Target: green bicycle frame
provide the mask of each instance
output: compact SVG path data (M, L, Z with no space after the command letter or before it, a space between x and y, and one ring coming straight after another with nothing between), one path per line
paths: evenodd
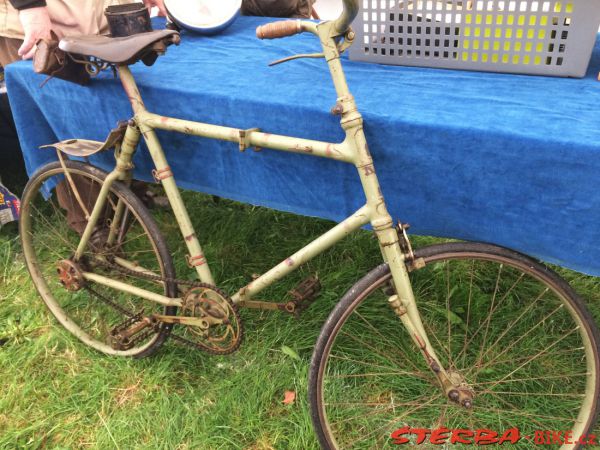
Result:
M142 136L146 143L156 168L154 177L162 183L189 251L188 264L195 269L201 282L216 284L155 131L157 129L238 143L241 151L251 147L264 148L327 158L354 165L358 172L366 198L365 205L339 224L238 291L231 299L242 306L268 287L332 246L351 233L367 224L371 225L377 237L383 257L390 267L396 294L390 298L390 305L407 329L432 370L436 373L443 385L447 384L447 376L430 343L419 315L408 274L406 254L402 251L399 235L387 209L363 129L363 120L347 84L340 58L340 37L352 41L351 30L344 36L339 36L334 22L313 23L302 22L303 29L319 37L337 94L335 112L341 116L341 124L346 136L342 143L329 143L264 133L256 129L244 130L160 116L147 111L129 67L124 65L118 67L120 78L134 111L134 118L130 121L117 158L117 166L107 177L80 243L75 258L81 257L103 208L111 185L116 180L128 180L131 175L133 155ZM94 282L166 305L182 306L182 298L170 298L95 274L84 273L84 277ZM120 261L125 267L129 263Z

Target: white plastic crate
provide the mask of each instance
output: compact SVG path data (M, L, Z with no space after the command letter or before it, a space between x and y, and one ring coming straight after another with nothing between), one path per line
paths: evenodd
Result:
M600 23L600 0L361 0L361 10L353 26L357 36L355 44L350 51L350 59L389 64L560 76L583 77L587 69Z

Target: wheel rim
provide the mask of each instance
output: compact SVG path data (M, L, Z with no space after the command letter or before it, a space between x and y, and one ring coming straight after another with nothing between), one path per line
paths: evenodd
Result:
M163 326L154 331L146 330L147 336L128 349L114 349L110 341L109 332L120 324L124 324L128 317L113 307L101 300L85 288L71 293L62 286L56 272L58 261L70 261L79 241L79 234L70 227L64 210L58 204L55 186L64 179L63 169L58 167L47 171L30 181L23 198L20 226L23 249L27 265L37 290L52 313L65 328L86 344L104 353L122 356L135 356L147 352L163 340L168 328ZM93 249L88 245L82 265L87 270L124 281L154 292L167 295L168 286L160 286L153 282L136 278L108 267L114 255L139 264L156 274L165 276L165 267L155 241L136 208L126 194L113 187L104 217L111 219L120 200L125 206L128 225L123 231L118 249L99 248ZM164 313L173 314L173 308L168 308L89 282L85 285L115 304L133 313ZM103 180L100 176L70 166L69 171L76 181L78 189L85 185L97 192ZM47 202L42 199L44 187L52 190L53 196ZM67 188L69 202L78 205L78 201L71 188ZM90 213L94 204L88 198L83 204Z
M502 431L520 425L523 435L532 435L535 430L573 430L573 435L578 436L588 429L594 417L598 381L596 349L588 326L568 299L571 293L544 272L535 272L525 263L502 256L460 252L429 256L426 268L412 274L415 293L428 334L444 368L456 371L475 393L475 407L470 411L449 403L432 373L425 365L397 318L390 315L386 296L380 289L391 278L388 272L355 299L342 315L326 344L319 363L317 386L318 419L330 448L396 448L389 438L391 431L407 426L415 428L487 428ZM493 320L476 320L481 314L481 291L474 288L486 287L489 300L486 306ZM491 282L480 279L483 272L476 265L494 266ZM534 297L533 307L526 302L535 292L528 292L533 285L544 287ZM475 257L480 259L469 271L463 266ZM522 440L517 448L534 447L533 441ZM441 279L453 280L442 290L438 285ZM528 323L528 318L542 312L537 322ZM376 308L366 308L372 300ZM543 365L553 363L551 371ZM456 282L456 273L461 273L461 279ZM576 448L576 445L566 445L561 448ZM461 327L465 330L461 335L456 333ZM390 319L382 323L382 316Z

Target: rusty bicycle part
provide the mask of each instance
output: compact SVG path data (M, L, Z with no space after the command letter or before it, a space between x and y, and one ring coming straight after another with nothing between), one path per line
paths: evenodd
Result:
M67 291L76 292L83 288L85 284L85 280L82 274L82 272L78 264L70 260L61 260L57 265L57 272L60 282Z
M144 316L143 311L136 315L127 319L122 323L114 327L110 333L110 341L112 348L118 351L124 351L132 349L138 342L142 341L154 332L157 332L159 328L159 322L154 316Z
M193 287L183 295L183 303L178 316L155 316L156 319L166 323L179 324L181 329L177 330L175 335L185 339L199 348L213 355L224 355L232 353L238 349L242 342L243 332L242 324L237 307L223 291L213 286L204 285Z
M57 189L63 189L62 201L74 205L80 204L72 190L83 188L90 192L98 192L106 176L105 172L82 163L66 160L52 164L44 171L33 175L23 196L21 234L27 259L37 261L28 267L37 284L43 287L41 294L44 301L64 327L87 344L107 354L125 356L147 356L158 350L169 334L173 325L161 323L140 339L141 333L135 334L134 346L124 345L117 348L111 344L111 330L145 310L147 317L153 314L174 315L177 307L170 305L162 305L142 299L133 293L116 291L98 282L109 277L116 283L129 283L137 287L172 298L177 296L177 285L170 281L158 282L135 276L144 267L145 272L167 279L175 279L170 253L151 216L141 202L124 184L116 183L111 188L105 205L111 219L106 228L94 227L102 237L102 245L97 245L92 235L82 258L75 262L73 258L81 235L70 227L72 219L58 203L55 195L49 202L45 201L44 186L57 187L50 192L56 194ZM110 266L109 260L124 263L132 261L128 266L131 272L124 273ZM90 212L94 199L80 197L83 205ZM65 182L64 169L69 171L73 183ZM104 244L112 233L112 245ZM97 277L97 282L86 278L90 276ZM88 221L82 212L82 220Z
M523 436L541 429L567 426L579 427L578 433L593 426L598 410L600 357L598 353L599 333L584 303L558 275L526 256L491 245L474 243L450 243L415 250L415 257L424 263L410 271L411 281L429 337L434 343L439 359L433 361L424 343L413 345L408 329L398 325L407 315L407 306L397 293L388 298L390 270L387 264L380 265L352 287L333 310L316 344L309 374L309 395L315 428L323 449L378 448L391 444L390 434L408 424L413 428L434 429L441 427L472 430L481 427L505 431L518 424ZM575 449L579 445L569 445L560 449ZM440 377L443 368L448 377Z
M290 301L278 303L270 301L243 301L238 304L240 307L265 310L278 311L284 312L299 318L301 312L305 311L314 301L321 291L321 284L319 278L315 275L311 275L300 283L297 287L289 291L288 294L291 298Z

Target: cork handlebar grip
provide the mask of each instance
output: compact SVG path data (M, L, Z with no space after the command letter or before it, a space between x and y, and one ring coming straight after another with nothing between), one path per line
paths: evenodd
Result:
M258 39L273 39L286 37L301 33L304 31L300 21L292 20L285 21L279 21L260 26L257 28L256 33Z

